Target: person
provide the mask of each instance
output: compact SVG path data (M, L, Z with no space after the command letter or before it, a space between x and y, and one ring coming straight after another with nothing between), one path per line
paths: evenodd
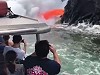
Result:
M25 40L23 41L24 45L24 46L23 50L20 46L20 45L22 42L22 36L20 35L14 35L13 38L12 42L13 40L13 46L11 47L9 46L4 48L4 52L3 53L4 55L8 52L6 51L13 50L17 53L17 57L19 64L21 60L22 62L25 58L26 48L26 44Z
M4 55L0 53L0 75L9 75L7 73L7 69L4 57Z
M36 42L35 47L35 52L25 58L25 60L23 64L24 64L25 71L25 75L55 75L59 73L60 71L61 66L61 62L59 58L55 48L51 45L49 43L47 40L43 40ZM48 53L49 55L49 49L53 54L54 60L52 60L48 58L47 57Z
M3 35L3 39L4 39L6 45L8 46L12 46L13 44L13 43L10 39L10 35Z
M23 43L24 43L24 45L23 49L26 54L26 42L24 39L23 40L21 35L14 35L13 37L13 41L14 43L12 47L16 48L20 48L21 50L20 44Z
M16 64L16 60L17 54L15 51L11 50L7 52L5 56L6 63L7 69L7 74L10 75L24 75L24 68L23 64Z
M5 42L2 36L0 36L0 53L3 54L5 46L6 46L5 43Z

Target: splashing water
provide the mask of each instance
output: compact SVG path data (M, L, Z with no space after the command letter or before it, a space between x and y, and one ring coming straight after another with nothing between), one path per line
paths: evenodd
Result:
M89 37L71 34L69 34L64 30L58 29L60 30L56 29L52 29L50 33L42 34L41 36L41 40L43 39L47 39L50 43L54 44L56 48L62 63L61 73L60 71L59 75L85 75L83 74L88 75L99 75L100 73L100 50L99 52L100 47L99 46L100 44L97 44L93 43L92 38L93 40L93 37ZM29 54L34 51L35 36L31 35L29 36L25 36L24 39L25 37L28 41L28 47L29 47L27 51L28 55ZM53 59L52 53L50 53L49 55L50 56L48 57Z
M76 26L69 26L66 24L67 25L59 24L53 25L52 28L55 28L64 30L69 34L79 34L89 36L94 36L99 37L100 35L100 25L93 25L92 28L90 24L80 23Z

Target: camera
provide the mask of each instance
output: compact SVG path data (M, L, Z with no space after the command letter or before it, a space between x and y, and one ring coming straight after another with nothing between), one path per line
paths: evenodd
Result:
M20 42L24 43L24 39Z

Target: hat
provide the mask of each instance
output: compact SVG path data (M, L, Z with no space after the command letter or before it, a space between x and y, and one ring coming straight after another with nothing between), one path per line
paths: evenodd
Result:
M6 41L4 41L3 37L0 36L0 43L4 43Z

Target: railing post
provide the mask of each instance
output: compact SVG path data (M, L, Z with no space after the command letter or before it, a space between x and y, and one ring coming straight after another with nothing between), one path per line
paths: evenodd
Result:
M40 34L36 34L36 41L40 41Z

